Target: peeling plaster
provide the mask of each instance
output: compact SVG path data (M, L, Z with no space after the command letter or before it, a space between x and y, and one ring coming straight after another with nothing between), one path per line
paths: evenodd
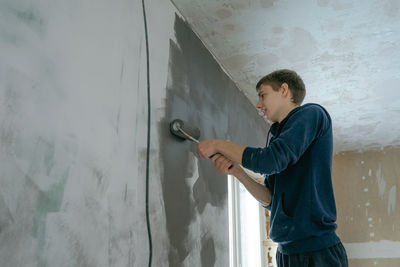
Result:
M389 189L388 206L388 215L389 215L395 211L396 197L396 186L392 186L390 190Z
M379 190L379 197L382 198L383 198L385 191L386 185L386 181L384 179L382 172L382 165L383 164L379 163L379 166L376 172L376 178Z

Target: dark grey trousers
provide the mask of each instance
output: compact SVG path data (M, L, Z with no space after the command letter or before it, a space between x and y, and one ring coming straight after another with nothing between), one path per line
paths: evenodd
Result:
M341 242L339 243L331 247L324 249L316 251L298 254L289 255L283 254L277 251L276 256L277 267L348 267L348 263L346 251Z

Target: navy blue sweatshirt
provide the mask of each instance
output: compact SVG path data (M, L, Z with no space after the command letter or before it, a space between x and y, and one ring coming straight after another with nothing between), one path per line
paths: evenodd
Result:
M270 238L279 244L278 249L282 254L292 254L308 252L326 248L337 244L340 240L335 233L336 227L336 210L331 175L333 147L331 118L328 113L322 106L315 104L306 104L292 110L282 122L273 124L270 129L272 136L269 142L267 136L267 146L263 148L245 147L242 158L242 165L246 168L266 176L264 184L270 190L272 197L271 204L266 208L271 211L270 226Z

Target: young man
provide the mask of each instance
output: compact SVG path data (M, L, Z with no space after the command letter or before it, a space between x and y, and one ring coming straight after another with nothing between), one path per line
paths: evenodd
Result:
M214 154L212 160L217 170L222 173L234 175L261 204L271 211L270 230L270 238L279 244L276 258L278 266L293 266L339 267L348 266L346 252L339 238L336 234L336 209L331 178L331 172L333 148L331 119L327 111L318 104L301 104L305 96L305 87L303 81L296 72L289 70L277 70L265 76L258 82L256 87L259 99L256 107L273 123L268 134L266 147L260 148L247 147L223 140L209 139L203 141L198 144L198 153L200 157L207 158ZM266 176L264 186L257 183L248 176L238 164L248 169ZM268 140L271 133L272 137Z

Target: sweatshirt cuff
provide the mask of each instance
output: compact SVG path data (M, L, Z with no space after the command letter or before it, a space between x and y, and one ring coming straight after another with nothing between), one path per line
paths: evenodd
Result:
M250 147L246 147L242 155L242 166L248 169L253 170L254 170L255 160L254 162L253 158L255 154L257 149L255 148Z

